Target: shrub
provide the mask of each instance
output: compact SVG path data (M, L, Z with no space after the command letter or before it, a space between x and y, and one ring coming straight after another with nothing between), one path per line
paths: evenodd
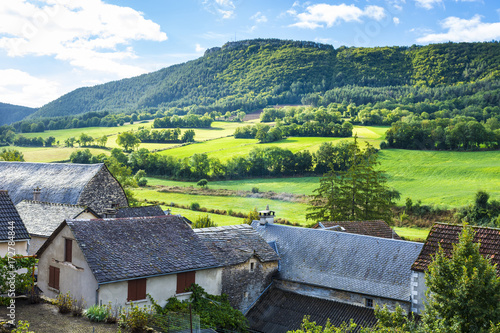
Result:
M85 315L90 321L95 322L105 322L109 315L108 306L104 306L94 305L85 311Z
M251 192L254 193L259 193L259 188L257 187L252 187Z
M211 219L209 215L205 215L207 216L202 216L198 217L196 221L192 224L192 227L193 229L198 228L217 227L217 224Z
M132 332L143 332L146 328L149 320L151 316L151 309L145 306L141 307L132 304L130 308L122 312L120 315L119 325L124 328Z
M197 211L200 210L200 206L199 203L195 202L194 202L190 204L190 209L193 210Z
M23 321L19 320L18 323L17 327L10 332L13 333L35 333L34 331L30 331L29 328L30 325L28 321Z
M64 314L72 312L73 306L76 301L71 295L69 291L65 294L59 294L56 299L56 304L58 308L60 313Z
M78 301L74 300L72 308L72 315L75 316L82 316L84 311L85 304L86 304L83 298L81 298Z

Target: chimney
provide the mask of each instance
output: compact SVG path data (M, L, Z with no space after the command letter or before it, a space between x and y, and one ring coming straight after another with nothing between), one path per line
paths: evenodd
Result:
M113 202L109 202L109 205L106 209L105 207L102 214L103 218L116 218L117 211L116 206L118 205L111 203Z
M260 211L258 212L260 219L260 224L262 225L269 224L273 224L274 222L274 220L275 212L270 210L269 207L269 205L267 205L266 210Z
M33 200L36 201L40 201L41 189L37 186L33 191Z

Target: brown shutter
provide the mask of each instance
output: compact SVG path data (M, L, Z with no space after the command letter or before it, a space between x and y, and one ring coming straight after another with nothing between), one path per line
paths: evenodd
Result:
M136 280L137 286L136 300L141 300L146 299L146 279L138 279L140 280Z
M136 280L129 280L128 283L128 294L127 301L131 301L136 300L136 295L137 291Z
M55 277L54 268L56 267L50 266L49 267L49 281L48 286L54 288L54 275Z
M60 269L56 267L54 267L54 288L58 290L59 290L60 271Z
M183 293L187 291L185 290L191 286L191 285L195 283L195 271L190 271L192 272L178 273L177 276L177 289L176 293Z
M72 240L70 239L65 239L65 261L68 262L72 262Z
M186 273L186 288L188 288L193 284L195 283L195 271L191 271Z

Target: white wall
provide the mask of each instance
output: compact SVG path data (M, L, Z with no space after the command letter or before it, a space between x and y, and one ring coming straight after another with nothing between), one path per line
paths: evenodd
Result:
M146 293L151 295L159 305L164 306L168 298L175 296L181 301L189 298L190 293L176 294L177 278L176 274L167 275L147 278L146 283ZM127 301L128 285L127 281L113 283L101 284L99 288L99 303L104 305L110 302L114 305L121 306L125 306L129 304ZM195 283L204 288L207 293L211 294L220 295L221 291L221 283L222 269L219 268L196 271ZM135 301L132 303L139 305L151 305L149 300L143 301Z
M85 258L76 241L73 241L72 251L72 263L64 262L65 242L66 237L74 240L73 234L67 225L66 225L45 250L39 259L38 268L38 286L44 293L47 297L55 298L60 293L67 293L68 291L77 299L83 298L88 307L96 303L96 296L97 282L87 263ZM60 271L59 291L53 289L48 286L49 278L49 266L59 267Z
M426 295L425 295L427 288L425 284L425 273L422 272L412 271L411 287L412 299L411 311L418 314L422 314L425 308Z
M15 245L9 247L13 247L15 251L14 255L20 255L24 256L28 255L28 241L24 240L25 241L16 241L15 239ZM6 242L0 242L0 256L3 257L8 253L9 248L8 241Z

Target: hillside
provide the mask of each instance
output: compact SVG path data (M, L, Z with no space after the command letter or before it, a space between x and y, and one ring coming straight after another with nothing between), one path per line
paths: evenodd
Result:
M3 125L12 123L21 120L37 111L39 109L15 105L4 103L0 103L0 126Z
M405 47L346 48L342 47L335 49L330 45L307 42L288 41L272 39L258 39L230 43L206 51L204 56L198 59L132 78L75 90L44 106L30 117L48 117L79 114L91 111L107 110L113 112L124 112L145 108L157 108L190 107L196 114L214 110L223 111L242 109L247 111L279 103L300 103L303 97L316 93L325 93L336 88L335 95L343 96L339 89L351 90L353 85L372 88L392 86L437 87L474 82L484 79L500 79L500 46L499 42L483 43L452 43Z

